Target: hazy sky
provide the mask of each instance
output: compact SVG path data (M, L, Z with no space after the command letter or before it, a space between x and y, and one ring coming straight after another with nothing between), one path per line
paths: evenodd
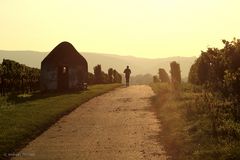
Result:
M110 53L122 55L128 55L153 58L158 57L181 56L198 56L201 50L205 50L208 47L217 47L221 46L221 39L232 40L233 37L240 38L240 0L0 0L0 49L9 50L24 50L51 51L56 45L62 41L68 41L72 43L78 51L86 52L87 51L91 52Z

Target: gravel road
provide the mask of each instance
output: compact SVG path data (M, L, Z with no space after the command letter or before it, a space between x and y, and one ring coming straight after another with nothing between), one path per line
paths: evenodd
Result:
M15 160L84 160L138 160L144 159L148 160L166 160L165 152L159 141L158 134L160 130L160 125L158 119L151 109L150 97L154 95L154 94L150 87L145 85L136 85L125 88L125 87L120 88L100 96L96 97L80 106L68 115L63 117L55 124L20 151L18 157L12 158Z

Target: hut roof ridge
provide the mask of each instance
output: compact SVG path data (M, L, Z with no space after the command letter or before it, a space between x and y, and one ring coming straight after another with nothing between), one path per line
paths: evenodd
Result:
M59 44L46 56L42 62L43 63L54 63L58 61L65 60L63 59L68 59L68 58L72 60L72 63L77 63L77 61L82 62L80 61L85 61L87 63L84 57L76 50L72 44L66 41L64 41Z

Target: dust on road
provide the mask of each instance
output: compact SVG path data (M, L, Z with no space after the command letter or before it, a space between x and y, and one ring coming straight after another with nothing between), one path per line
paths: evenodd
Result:
M120 88L95 98L82 105L68 115L63 117L55 124L41 135L20 151L20 156L13 159L18 160L22 159L26 160L30 159L43 160L82 160L86 159L91 160L137 160L141 159L162 160L166 160L163 149L158 140L158 134L160 130L160 126L159 122L154 114L150 109L150 97L155 95L149 86L139 85L126 88Z

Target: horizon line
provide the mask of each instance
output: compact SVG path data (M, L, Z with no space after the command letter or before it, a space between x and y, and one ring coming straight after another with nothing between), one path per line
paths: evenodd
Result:
M182 58L180 57L189 58L196 58L199 56L178 56L162 57L155 57L157 58L150 57L146 57L131 55L122 55L115 53L106 53L100 52L84 51L80 51L82 52L77 51L81 54L81 53L88 54L86 53L94 54L107 55L126 57L138 58L145 59L160 59L175 58ZM0 49L0 51L13 52L32 52L45 53L49 53L52 51L44 51L28 50L12 50Z

